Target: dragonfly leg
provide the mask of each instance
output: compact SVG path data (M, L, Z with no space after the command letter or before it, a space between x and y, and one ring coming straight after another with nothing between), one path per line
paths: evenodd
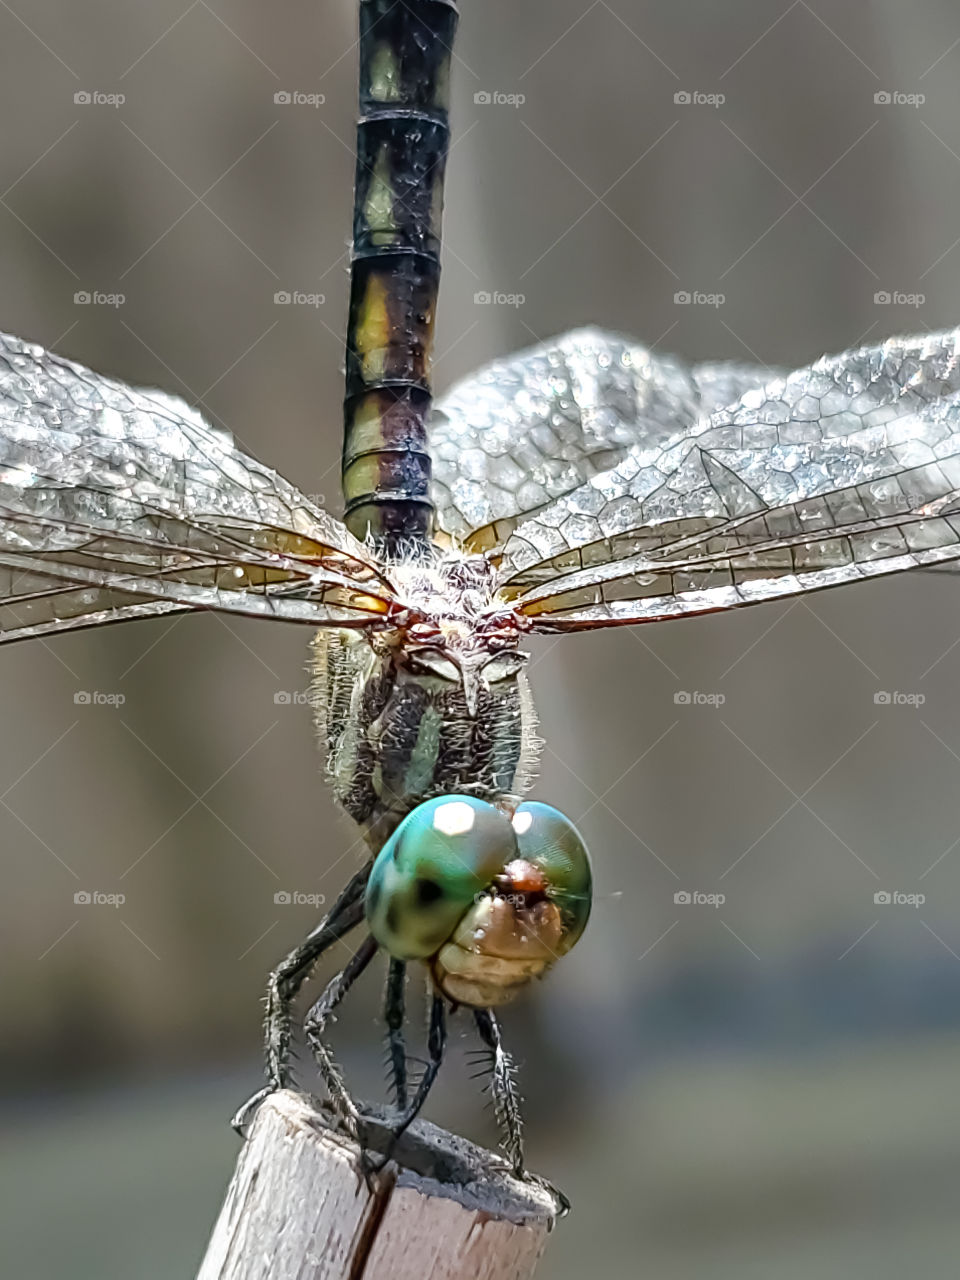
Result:
M570 1202L564 1193L556 1186L540 1176L528 1174L524 1167L522 1131L521 1099L516 1084L516 1068L511 1057L503 1047L498 1019L492 1009L475 1009L474 1013L476 1024L482 1040L492 1055L492 1091L497 1119L503 1132L502 1146L517 1176L540 1187L554 1199L557 1215L562 1218L569 1212Z
M360 1113L348 1091L341 1071L323 1037L328 1019L355 981L364 971L378 951L378 942L369 934L343 970L332 979L307 1015L304 1026L307 1039L335 1108L341 1116L350 1135L357 1138Z
M447 1040L446 1015L444 999L438 995L434 995L432 1000L428 1036L428 1063L418 1084L413 1100L405 1106L392 1132L391 1141L381 1163L385 1164L389 1160L401 1136L417 1116L424 1104L441 1066Z
M298 947L291 951L269 976L266 995L265 1044L267 1085L244 1103L233 1118L233 1127L242 1133L259 1104L273 1092L290 1084L289 1056L293 1002L320 956L361 921L364 914L364 892L371 864L367 863L350 881L339 896L328 914Z
M403 1028L405 1016L404 990L406 977L406 962L391 957L389 964L384 1006L384 1017L387 1028L388 1058L395 1103L400 1110L405 1109L408 1102L407 1062Z
M523 1124L521 1112L521 1100L516 1083L516 1069L512 1058L503 1047L499 1023L492 1009L474 1009L474 1017L482 1041L491 1052L492 1062L491 1087L496 1117L503 1134L502 1145L517 1176L524 1176L523 1138Z

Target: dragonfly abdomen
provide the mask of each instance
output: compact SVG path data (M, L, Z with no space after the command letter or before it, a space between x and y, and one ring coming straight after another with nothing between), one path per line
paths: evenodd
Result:
M430 465L426 429L431 403L430 368L439 275L443 184L449 136L448 95L450 52L458 15L455 0L362 0L360 22L360 118L358 126L350 308L347 341L343 463L342 478L348 528L360 538L372 535L390 551L429 539L433 510L429 499Z

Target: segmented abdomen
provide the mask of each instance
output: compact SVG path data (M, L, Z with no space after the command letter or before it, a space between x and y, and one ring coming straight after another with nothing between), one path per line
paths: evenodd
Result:
M425 429L431 403L430 372L434 321L439 280L442 197L448 141L448 90L451 50L458 14L453 0L361 0L360 89L350 311L347 341L343 473L347 525L359 538L371 533L389 550L429 538L432 514L429 498L430 463Z

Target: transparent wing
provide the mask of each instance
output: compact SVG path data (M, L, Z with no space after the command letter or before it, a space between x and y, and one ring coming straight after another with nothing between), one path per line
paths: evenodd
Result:
M245 454L226 433L215 431L187 404L163 393L132 389L13 337L0 335L0 641L194 608L209 608L318 625L375 626L391 611L392 594L363 545L286 481Z
M653 448L690 431L698 419L779 375L781 370L723 363L688 366L675 359L657 355L622 336L584 328L489 365L454 387L440 402L430 426L433 479L432 494L439 528L477 551L505 541L518 518L538 510L616 464L635 446Z
M718 610L913 568L943 564L960 557L960 330L900 339L830 357L741 396L740 401L706 418L686 437L653 448L636 447L616 466L520 524L502 549L502 593L543 629L615 625Z

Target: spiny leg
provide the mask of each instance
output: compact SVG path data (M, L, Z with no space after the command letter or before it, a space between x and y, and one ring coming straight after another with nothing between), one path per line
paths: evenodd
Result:
M502 1145L517 1175L524 1176L523 1140L523 1124L521 1112L521 1100L516 1083L516 1069L511 1056L503 1047L499 1023L492 1009L474 1009L474 1017L481 1039L491 1052L492 1060L491 1087L497 1121L502 1131Z
M271 974L268 982L266 1019L267 1075L274 1088L281 1087L287 1082L292 1013L292 1004L315 963L323 953L360 923L364 916L364 894L371 864L367 863L351 880L342 892L328 914L300 945L291 952Z
M417 1116L424 1104L441 1066L446 1045L447 1036L444 998L435 994L432 999L428 1036L428 1063L418 1084L416 1092L412 1101L403 1112L398 1126L394 1130L394 1143L398 1139Z
M369 934L346 966L327 986L320 997L308 1012L304 1025L307 1039L335 1108L345 1122L345 1127L351 1136L358 1137L359 1112L348 1091L342 1074L323 1038L328 1018L378 951L378 942Z
M560 1189L542 1177L525 1172L523 1156L521 1100L516 1084L516 1069L511 1057L503 1047L498 1021L492 1009L475 1009L474 1016L481 1038L491 1053L492 1077L492 1090L497 1119L504 1133L502 1144L516 1175L540 1187L554 1199L557 1215L563 1217L570 1211L570 1201Z
M396 1106L402 1110L406 1108L408 1101L407 1061L403 1030L405 1015L404 993L406 976L406 962L392 957L389 964L384 1006L384 1017L387 1029L389 1064Z
M289 1052L291 1036L292 1004L315 963L324 952L359 923L364 916L364 893L372 862L368 862L350 881L338 897L330 911L302 943L285 958L269 976L267 990L265 1024L265 1045L267 1085L245 1102L233 1118L233 1127L241 1132L260 1103L273 1092L289 1085Z
M428 1036L428 1062L418 1085L413 1099L403 1111L396 1125L393 1129L390 1143L379 1167L388 1162L400 1138L419 1113L424 1104L441 1066L447 1039L445 1008L445 1002L441 996L435 994L432 999Z

